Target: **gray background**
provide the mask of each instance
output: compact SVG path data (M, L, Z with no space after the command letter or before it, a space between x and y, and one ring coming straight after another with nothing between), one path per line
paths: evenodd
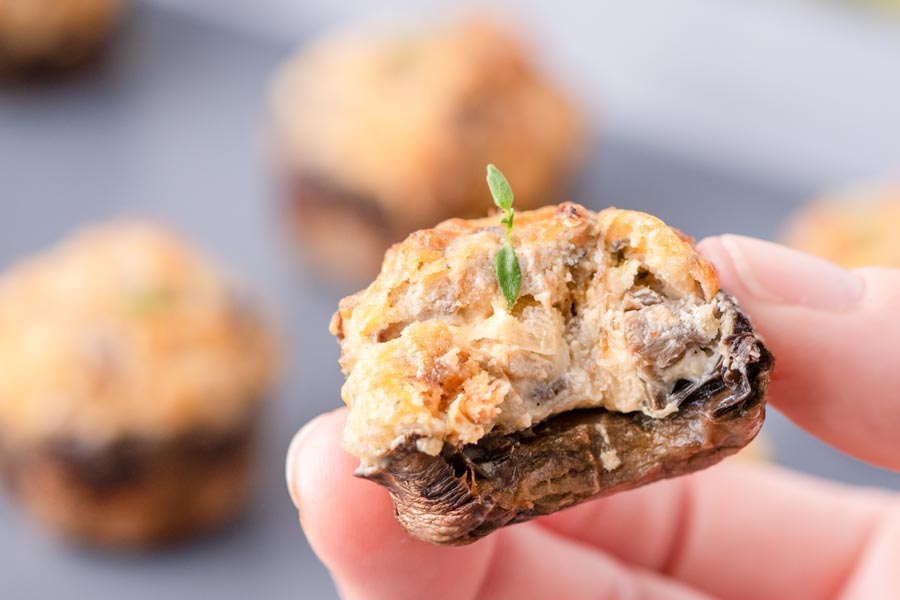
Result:
M292 42L309 28L339 24L347 19L384 21L432 16L442 12L488 11L525 28L548 52L543 57L554 62L554 70L570 78L605 130L688 157L770 179L843 185L854 180L900 175L900 68L900 14L876 11L867 0L552 0L255 0L143 0L268 38Z
M107 597L148 598L325 598L334 597L333 585L304 540L283 484L283 456L292 434L306 420L339 404L338 348L326 330L329 317L344 293L294 264L281 226L265 157L265 86L272 69L293 46L274 36L243 33L165 10L141 8L134 11L106 60L78 76L39 85L0 90L0 268L51 243L79 224L119 215L149 215L171 223L228 266L256 292L281 327L286 356L284 377L267 414L265 442L259 468L259 487L248 510L236 524L211 537L171 551L150 554L112 555L59 544L39 533L6 501L0 503L0 598ZM680 153L616 126L604 129L570 198L592 207L611 205L647 210L696 237L728 231L770 238L788 211L816 191L828 177L761 177L758 170L743 171L725 161L704 161L698 153ZM777 460L787 465L840 480L900 489L900 478L837 454L772 413L764 429L774 442Z

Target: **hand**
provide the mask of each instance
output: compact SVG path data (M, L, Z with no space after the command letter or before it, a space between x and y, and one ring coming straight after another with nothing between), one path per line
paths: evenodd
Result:
M455 548L436 547L412 539L396 524L387 491L351 475L358 462L339 448L345 408L313 419L295 438L288 455L287 480L309 542L332 573L341 594L348 599L390 599L651 598L690 599L714 596L728 598L900 598L900 500L896 495L823 482L776 468L729 461L703 472L592 501L554 515L504 529L470 546ZM768 400L797 424L845 452L879 466L900 471L900 270L864 269L849 271L774 244L733 236L705 240L699 248L718 268L722 286L737 297L777 358Z

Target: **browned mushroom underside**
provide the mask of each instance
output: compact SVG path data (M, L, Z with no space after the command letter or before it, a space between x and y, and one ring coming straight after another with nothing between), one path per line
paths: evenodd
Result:
M703 383L682 401L678 411L664 418L655 419L639 413L619 413L598 409L572 411L556 416L530 429L506 435L490 434L476 444L456 448L446 444L441 454L434 457L416 450L415 440L409 440L390 454L381 470L359 474L390 489L398 521L414 537L437 544L456 545L468 544L503 526L546 515L593 498L641 486L651 482L700 470L738 451L755 437L765 418L765 390L774 360L737 306L728 301L736 315L732 332L724 332L728 353L716 376Z

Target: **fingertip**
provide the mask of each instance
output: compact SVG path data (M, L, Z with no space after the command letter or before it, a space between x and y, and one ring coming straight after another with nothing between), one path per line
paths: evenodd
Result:
M726 235L703 240L697 249L716 266L722 286L743 300L762 304L784 306L828 312L841 312L850 310L858 306L865 290L864 282L857 274L824 260L772 242L735 235Z
M330 422L335 420L334 414L344 411L345 409L338 410L316 416L301 427L293 437L287 451L285 465L285 479L289 494L296 508L300 510L300 491L298 487L304 465L303 454L303 448L311 436L319 435L320 428L325 428L325 431L330 431Z
M295 436L289 448L286 468L288 484L292 498L299 511L302 525L312 546L327 550L332 540L340 539L346 528L351 530L362 522L366 531L381 530L392 513L386 491L371 483L353 476L359 461L347 453L340 446L348 409L342 408L319 416L307 423ZM351 539L359 541L366 537L352 534Z
M748 295L740 279L737 275L733 260L723 242L724 236L715 236L702 239L696 246L696 250L715 267L720 286L734 296L740 298Z
M797 424L832 445L863 460L888 468L898 469L897 448L898 421L888 416L891 405L887 400L900 381L895 365L895 341L900 330L894 316L900 303L900 278L896 270L871 268L847 270L826 261L774 243L731 235L703 240L697 249L717 267L722 288L734 294L775 357L776 365L769 400Z
M721 236L709 236L702 239L696 243L695 248L700 254L708 258L707 250L710 248L714 248L720 241Z
M291 496L298 509L301 526L308 541L321 560L330 568L338 581L353 579L355 565L363 564L378 548L386 536L396 536L399 528L393 520L390 500L384 490L353 475L359 462L341 448L342 432L348 411L343 408L316 417L297 433L289 448L286 471Z

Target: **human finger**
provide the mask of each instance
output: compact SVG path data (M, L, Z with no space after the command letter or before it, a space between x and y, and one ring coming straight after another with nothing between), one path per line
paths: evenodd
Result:
M775 356L776 364L769 396L770 402L800 426L842 451L878 466L900 471L900 402L896 401L900 382L900 355L896 349L900 333L900 270L874 268L846 270L825 261L776 244L738 236L729 235L705 240L697 247L716 265L722 287L735 295Z

